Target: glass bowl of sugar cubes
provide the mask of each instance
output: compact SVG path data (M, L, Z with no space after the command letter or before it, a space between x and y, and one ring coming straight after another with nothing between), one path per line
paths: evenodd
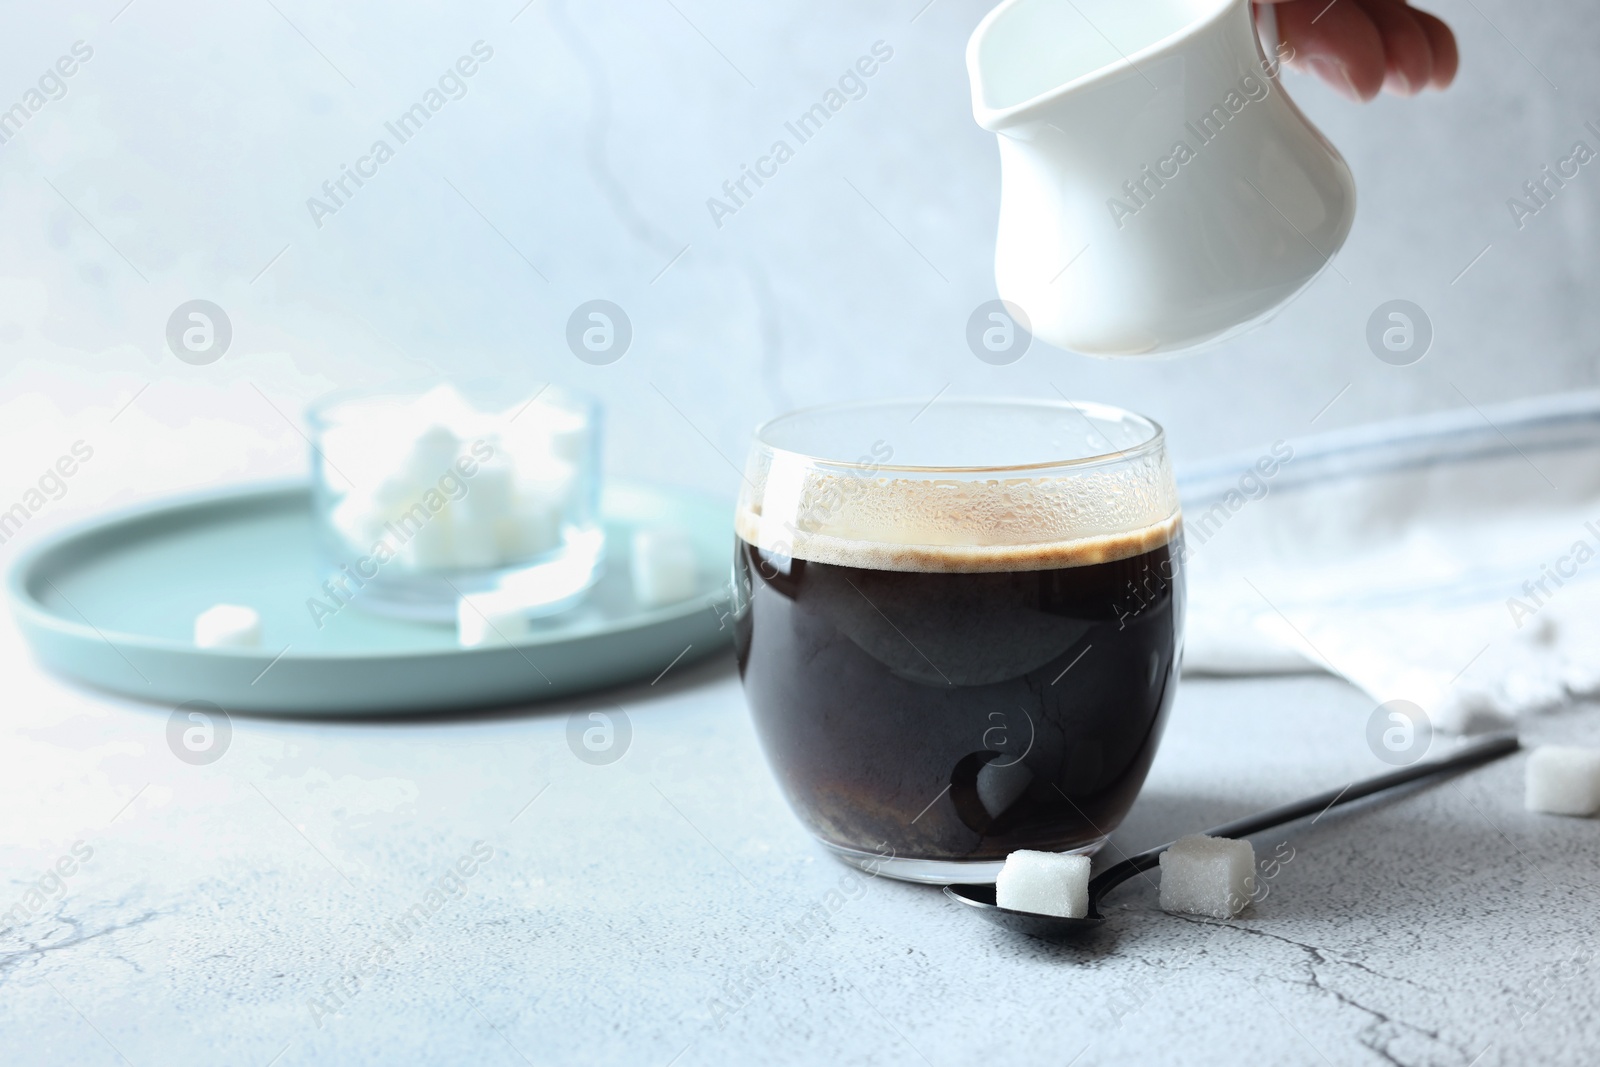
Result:
M513 597L526 615L551 614L575 605L599 578L605 549L600 509L600 409L593 399L555 386L516 392L502 386L434 381L379 391L337 393L321 401L310 410L313 500L325 574L324 591L341 609L346 603L377 614L429 622L453 622L462 598L488 594Z

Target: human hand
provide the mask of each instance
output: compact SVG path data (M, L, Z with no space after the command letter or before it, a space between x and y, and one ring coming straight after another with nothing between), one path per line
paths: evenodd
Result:
M1312 71L1348 98L1357 102L1373 99L1382 88L1401 96L1412 96L1429 86L1442 90L1452 82L1460 60L1452 30L1437 17L1408 6L1403 0L1257 0L1257 15L1264 3L1270 3L1276 16L1279 39L1293 49L1289 62L1291 68Z

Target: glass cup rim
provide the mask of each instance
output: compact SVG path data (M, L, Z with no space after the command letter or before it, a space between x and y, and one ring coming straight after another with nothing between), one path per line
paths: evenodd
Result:
M824 403L796 409L759 423L754 432L754 447L768 455L783 455L803 462L835 468L916 474L944 473L963 474L1006 474L1066 468L1083 469L1133 461L1164 449L1165 429L1152 418L1117 406L1096 401L1076 401L1068 399L992 397L953 397L945 403L998 408L1030 408L1077 412L1081 417L1088 413L1140 424L1149 431L1147 438L1121 450L1106 438L1110 451L1071 459L1052 459L1022 464L964 465L899 464L831 458L773 444L767 439L770 432L788 421L824 413L915 405L930 407L940 399L925 402L922 398L904 397Z

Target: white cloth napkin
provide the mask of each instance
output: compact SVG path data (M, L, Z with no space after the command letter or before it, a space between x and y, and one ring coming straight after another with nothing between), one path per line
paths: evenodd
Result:
M1182 479L1190 597L1184 670L1192 674L1245 674L1323 669L1347 678L1379 704L1401 698L1422 707L1436 728L1454 732L1474 730L1600 692L1600 393L1585 392L1451 412L1284 442L1198 470Z

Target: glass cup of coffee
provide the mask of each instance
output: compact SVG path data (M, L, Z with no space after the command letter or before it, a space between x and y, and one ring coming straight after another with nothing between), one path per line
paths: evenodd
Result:
M736 651L755 727L776 776L798 818L833 854L878 874L933 883L993 881L1009 851L1094 852L1128 812L1151 765L1178 682L1185 598L1180 508L1162 429L1145 417L1096 403L976 399L855 403L809 409L761 425L749 455L736 520Z

